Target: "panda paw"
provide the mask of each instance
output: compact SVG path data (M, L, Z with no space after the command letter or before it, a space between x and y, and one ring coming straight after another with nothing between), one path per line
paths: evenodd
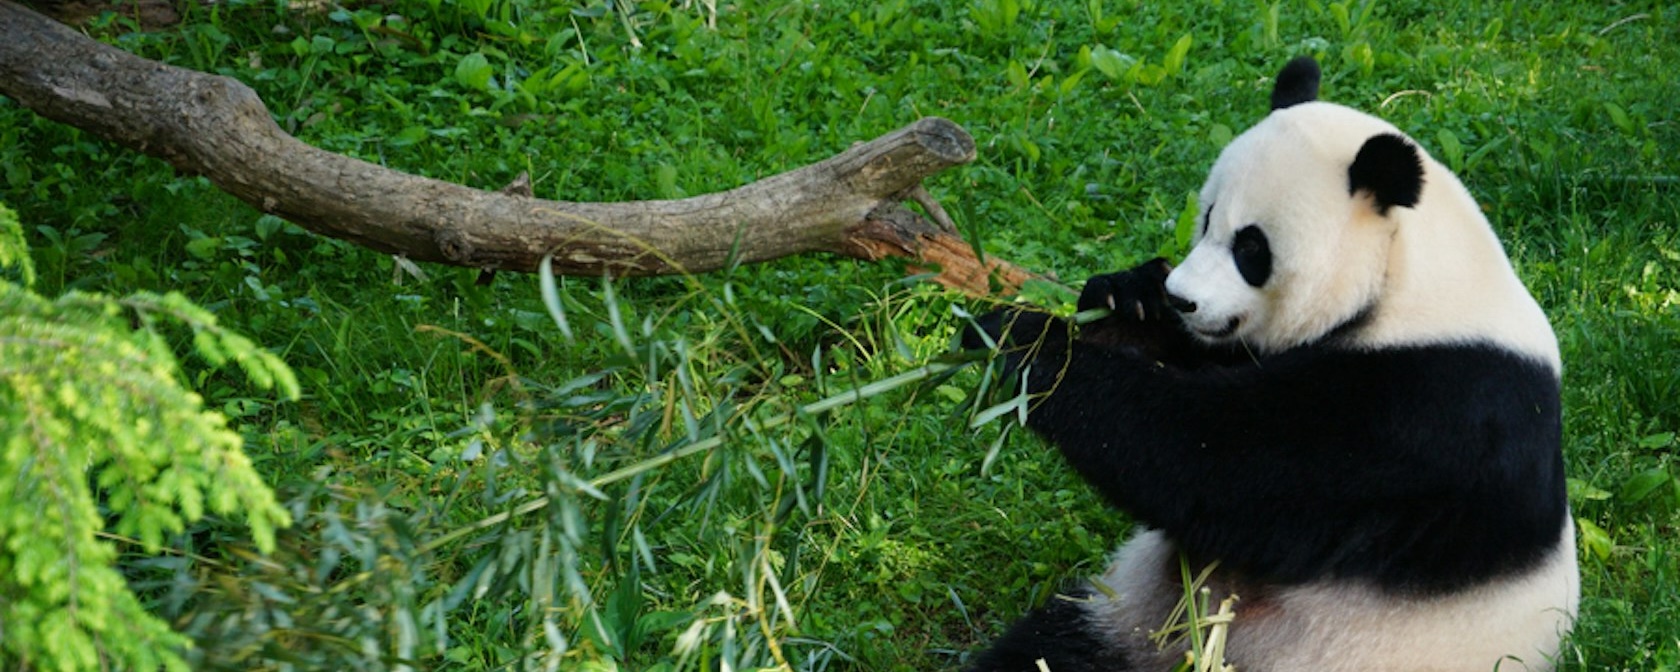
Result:
M1157 322L1175 315L1167 300L1165 281L1172 266L1163 258L1155 258L1127 271L1091 277L1087 282L1077 304L1080 311L1095 309L1108 309L1113 312L1104 322L1134 323Z

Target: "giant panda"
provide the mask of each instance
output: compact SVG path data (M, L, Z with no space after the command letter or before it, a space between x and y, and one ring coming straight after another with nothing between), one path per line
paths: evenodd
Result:
M1292 60L1275 79L1270 114L1223 149L1203 187L1193 248L1176 268L1161 260L1087 282L1079 308L1112 307L1112 315L1082 328L1039 313L1008 310L985 315L964 337L966 347L996 347L1031 396L1026 422L1111 503L1133 515L1142 530L1123 544L1102 576L1030 613L969 663L974 672L1168 671L1185 660L1186 645L1151 642L1183 597L1182 571L1209 572L1210 605L1238 596L1223 655L1240 672L1550 670L1577 611L1579 578L1560 447L1560 355L1546 316L1518 278L1482 211L1458 179L1391 124L1347 107L1317 101L1320 72L1312 58Z

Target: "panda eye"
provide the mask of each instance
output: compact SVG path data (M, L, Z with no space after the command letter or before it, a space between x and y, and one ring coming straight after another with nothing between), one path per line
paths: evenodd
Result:
M1238 256L1250 257L1263 251L1265 245L1263 240L1255 237L1244 237L1240 236L1233 242L1233 253Z
M1233 238L1231 250L1234 262L1240 275L1250 286L1261 287L1268 281L1272 268L1272 256L1266 234L1256 225L1249 225L1238 231Z

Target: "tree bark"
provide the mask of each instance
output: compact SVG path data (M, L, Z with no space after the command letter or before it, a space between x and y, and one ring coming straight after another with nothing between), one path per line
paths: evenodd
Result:
M866 260L899 255L941 267L940 281L978 295L1015 289L1030 275L1006 262L978 259L920 183L926 176L974 159L974 140L955 122L929 117L817 163L727 191L683 199L603 203L553 201L476 189L401 172L309 146L282 131L253 90L238 81L143 59L91 39L8 0L0 0L0 92L39 114L166 161L183 171L206 176L219 188L256 207L315 232L414 260L486 269L532 270L549 254L556 273L570 275L649 275L711 271L733 263L750 263L823 250ZM902 206L906 199L920 202L928 218Z

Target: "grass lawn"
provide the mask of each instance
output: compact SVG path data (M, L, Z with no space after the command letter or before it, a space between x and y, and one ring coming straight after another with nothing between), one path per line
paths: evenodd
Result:
M1037 440L974 416L982 378L970 369L914 383L868 387L949 354L960 311L988 307L913 280L904 266L814 255L691 278L558 280L547 303L535 277L436 267L406 274L388 257L307 233L219 194L206 181L41 119L0 97L0 200L20 212L46 293L180 290L289 362L304 385L303 401L282 404L191 360L188 384L238 424L252 459L299 519L270 561L252 559L235 526L209 518L154 558L126 544L125 572L150 606L200 643L192 660L203 669L581 669L727 669L898 670L949 668L1067 581L1098 571L1129 527ZM313 144L408 171L493 190L529 170L537 196L575 200L662 199L715 191L804 165L928 115L951 118L975 135L980 157L927 185L977 246L1065 282L1032 286L1028 300L1067 310L1083 277L1186 249L1174 232L1220 147L1264 114L1272 75L1293 55L1316 54L1325 69L1323 97L1387 117L1456 171L1487 210L1524 279L1550 314L1564 352L1565 449L1581 541L1583 609L1563 670L1680 670L1680 157L1680 9L1667 3L1279 2L1152 3L1055 0L538 3L527 0L402 0L308 11L237 0L186 10L186 23L169 33L130 34L109 14L88 30L146 57L238 78L257 89L284 128ZM870 397L826 411L806 406L856 390Z

